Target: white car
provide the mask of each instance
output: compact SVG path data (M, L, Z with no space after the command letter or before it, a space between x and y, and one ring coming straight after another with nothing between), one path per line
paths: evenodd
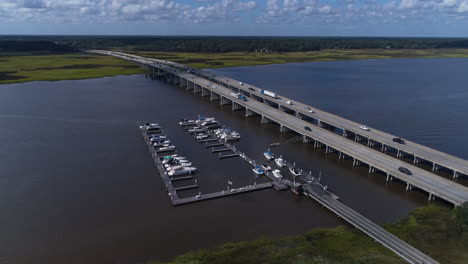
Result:
M361 124L360 129L367 131L369 131L369 128L366 126L362 125Z
M309 107L304 108L309 112L312 113L314 113L314 110Z
M294 104L290 101L285 102L289 105L290 105Z

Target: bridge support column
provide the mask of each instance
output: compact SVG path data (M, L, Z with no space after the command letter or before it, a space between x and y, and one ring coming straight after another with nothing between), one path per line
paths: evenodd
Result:
M183 78L179 79L181 80L180 85L180 87L186 87L187 85L187 80Z
M303 143L309 143L311 140L312 139L304 135L303 136Z
M453 179L457 179L459 176L458 172L454 170L453 173Z
M353 167L356 166L360 165L360 161L355 158L353 158Z
M194 85L196 85L192 82L187 80L187 84L186 89L189 90L194 89Z
M400 158L402 155L399 149L397 152L397 158Z
M245 109L243 106L238 104L234 102L232 102L232 110L235 111Z
M220 95L211 91L210 94L210 99L211 101L220 100Z
M289 131L289 129L283 125L280 125L280 132L284 133L285 132Z
M303 115L299 112L296 111L296 112L295 116L300 119L302 120L303 119Z
M230 103L232 102L223 96L222 95L220 99L220 103L221 105L225 105L232 104Z
M196 93L198 93L202 91L202 87L197 84L194 84L194 88L193 92Z
M360 137L356 134L354 138L354 141L357 142L360 140Z
M323 127L323 125L320 119L317 119L317 126L319 127Z
M271 120L270 120L264 116L262 115L261 119L261 123L263 124L267 124L271 123Z
M415 164L419 163L419 160L417 156L414 156L413 163Z
M438 166L434 163L433 164L432 171L437 171L438 170Z
M369 166L369 174L372 173L376 172L375 171L375 168L371 166Z
M202 87L202 94L203 98L205 96L210 96L210 90L207 89Z
M382 143L381 152L385 152L386 151L386 147L384 143L383 145Z
M406 191L409 191L413 189L413 186L411 184L407 183Z
M387 173L386 178L386 182L390 181L394 178L388 173Z

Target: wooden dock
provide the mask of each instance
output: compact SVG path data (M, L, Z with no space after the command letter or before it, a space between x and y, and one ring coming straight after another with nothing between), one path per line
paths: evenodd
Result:
M181 205L186 204L203 201L213 199L225 197L244 193L270 188L273 186L271 182L266 183L258 184L239 188L227 190L224 190L217 192L205 194L200 194L196 196L186 198L182 198L175 201L174 205Z

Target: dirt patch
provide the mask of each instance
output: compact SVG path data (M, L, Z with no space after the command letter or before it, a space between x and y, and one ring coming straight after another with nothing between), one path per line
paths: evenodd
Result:
M0 79L1 81L8 80L14 80L26 78L25 76L10 75L18 72L14 71L3 71L5 72L0 72Z

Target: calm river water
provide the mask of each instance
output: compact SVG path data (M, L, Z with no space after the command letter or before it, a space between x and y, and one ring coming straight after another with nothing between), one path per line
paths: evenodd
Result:
M366 168L352 168L350 161L341 161L301 143L287 143L291 135L281 134L274 125L261 125L258 118L245 119L242 112L232 112L229 106L223 107L202 97L159 81L151 81L140 74L87 80L0 85L0 263L37 264L88 263L139 263L149 260L167 260L188 250L215 246L225 242L252 239L262 236L278 236L299 234L316 227L336 226L344 223L311 200L291 193L269 190L173 208L136 125L148 121L159 122L184 156L188 157L200 171L196 176L200 189L183 195L219 190L226 187L228 179L235 187L262 181L255 178L247 165L239 159L219 160L177 125L178 119L202 114L212 116L241 133L242 138L237 147L259 161L268 144L279 141L284 143L273 151L314 173L322 172L322 181L348 205L378 223L393 221L406 215L410 210L427 203L427 196L417 191L405 192L404 185L397 182L386 183L382 175L368 175ZM468 142L464 137L468 132L468 90L467 59L419 59L327 62L244 67L216 70L220 73L266 88L343 116L464 158L468 158Z

